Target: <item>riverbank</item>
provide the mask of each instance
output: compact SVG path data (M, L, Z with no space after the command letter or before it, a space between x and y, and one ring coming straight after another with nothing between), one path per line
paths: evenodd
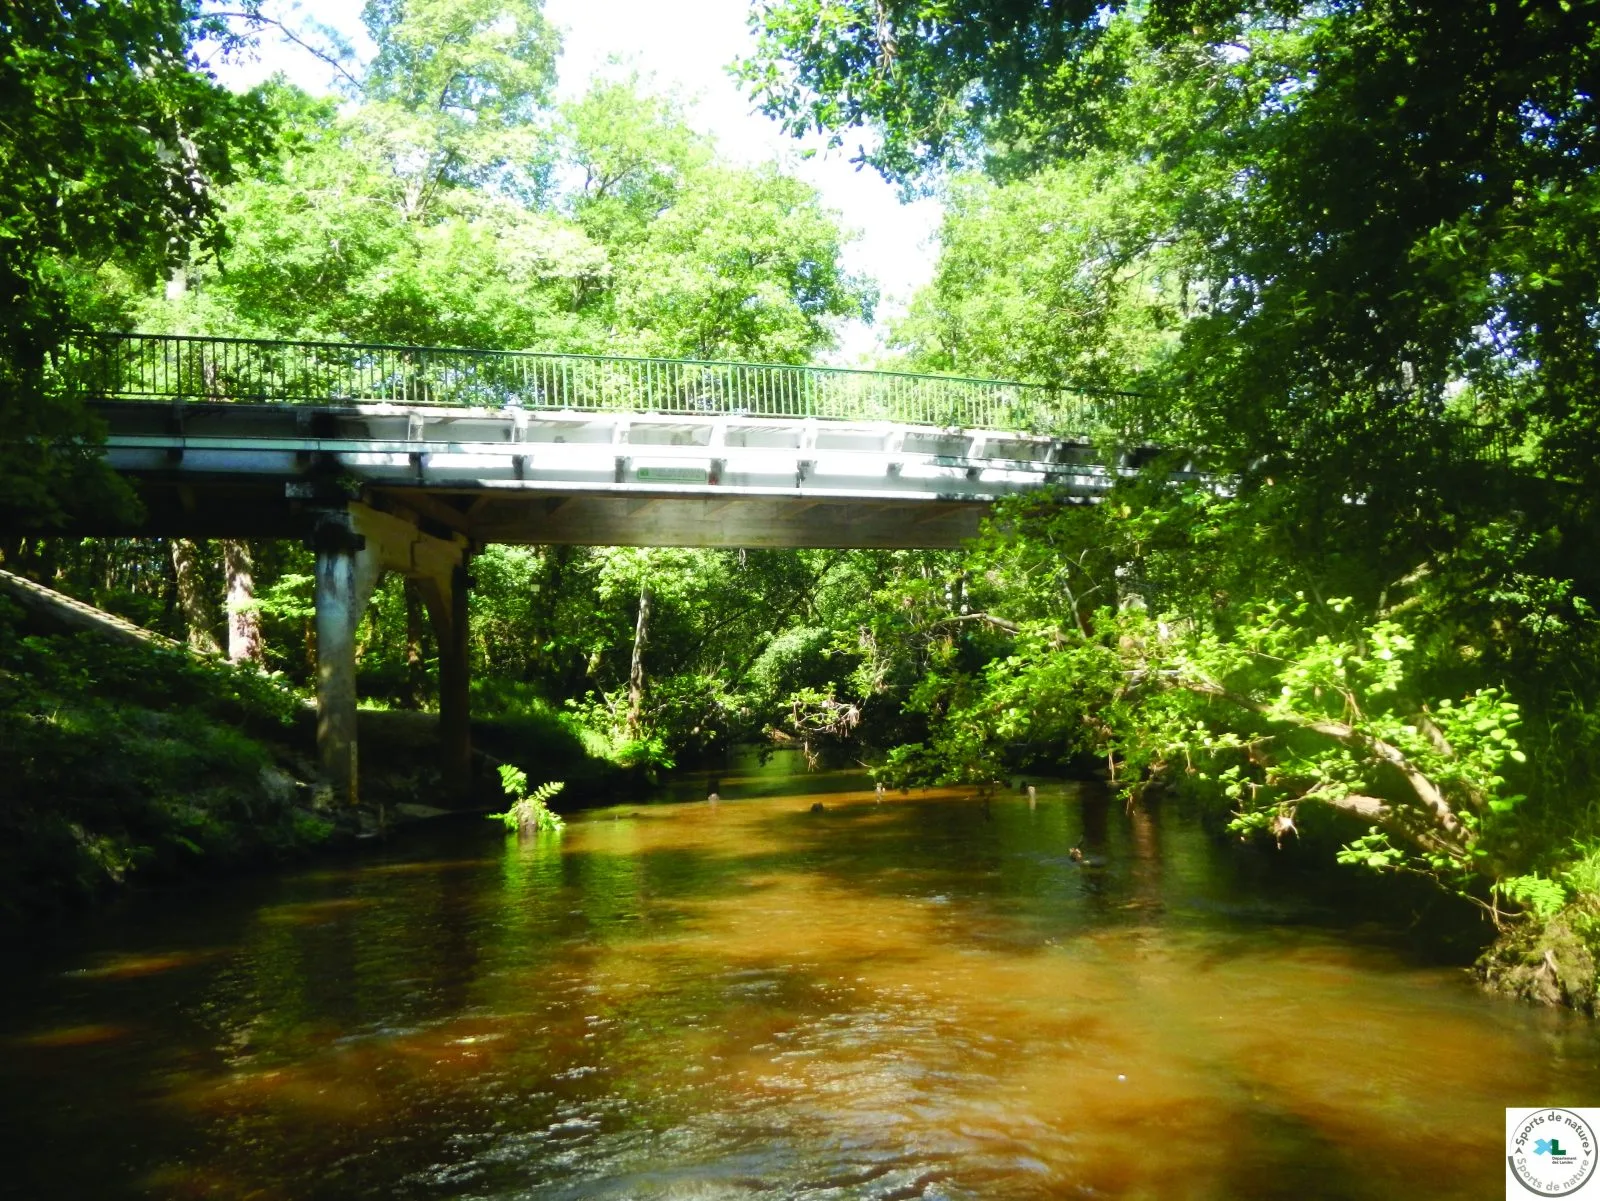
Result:
M82 908L140 883L157 884L216 873L270 869L318 849L349 845L435 807L443 791L437 761L437 715L425 712L362 710L359 720L363 762L363 805L352 811L335 809L315 786L315 714L292 692L254 670L192 655L178 645L130 626L111 633L92 625L63 628L0 597L0 925L14 925ZM475 724L475 735L500 758L574 781L574 796L583 797L626 775L614 765L593 759L571 733L491 720ZM491 810L501 800L489 756L483 756L468 809Z
M372 838L396 822L441 812L435 715L413 711L364 709L360 715L364 806L336 813L315 788L314 716L298 697L257 673L198 658L167 642L48 629L0 601L0 924L13 925L83 907L137 884L159 884L242 870L269 870L310 853ZM1495 936L1487 926L1467 930L1459 920L1422 927L1451 961L1477 960L1477 974L1491 992L1595 1015L1600 908L1581 892L1575 901L1551 915L1530 914ZM474 739L483 753L472 807L487 812L503 800L491 767L498 761L518 763L534 778L566 780L563 808L584 808L644 792L646 779L596 755L553 710L525 704L474 723ZM1306 846L1297 834L1286 854L1313 867L1282 887L1382 894L1397 928L1446 899L1419 887L1351 876L1331 863L1335 842ZM669 781L663 795L683 800L759 787L794 790L783 778L797 774L774 763L736 762L718 771L685 773Z

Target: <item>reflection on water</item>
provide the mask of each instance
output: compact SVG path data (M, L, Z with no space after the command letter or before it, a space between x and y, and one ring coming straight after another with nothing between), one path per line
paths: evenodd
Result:
M0 1111L11 1196L205 1198L1031 1198L1480 1197L1497 1195L1503 1107L1593 1103L1600 1094L1599 1037L1588 1023L1486 1000L1454 969L1426 967L1265 892L1191 825L1060 788L984 801L954 793L891 794L774 787L772 775L721 776L722 802L623 807L576 815L561 840L508 841L486 822L414 832L380 862L363 860L247 886L244 894L149 904L48 968L15 969L0 1018Z

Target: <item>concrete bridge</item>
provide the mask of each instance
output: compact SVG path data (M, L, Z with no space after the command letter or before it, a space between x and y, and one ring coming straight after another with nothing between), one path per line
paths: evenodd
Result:
M138 488L147 511L138 529L80 531L211 537L303 537L316 549L319 745L324 771L340 797L356 796L354 631L382 574L396 570L417 581L440 645L440 723L448 780L470 778L467 615L471 549L489 543L736 547L953 548L972 535L995 500L1046 487L1087 502L1136 465L1137 449L1104 455L1095 446L1131 445L1116 400L1005 381L778 365L158 335L85 333L74 336L58 362L61 385L84 400L106 425L105 457Z

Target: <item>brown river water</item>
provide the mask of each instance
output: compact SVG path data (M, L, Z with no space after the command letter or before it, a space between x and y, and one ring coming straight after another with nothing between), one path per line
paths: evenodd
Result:
M917 791L878 803L857 777L783 777L723 774L721 802L634 804L573 815L563 836L521 841L477 820L415 827L376 852L197 892L146 898L102 916L44 954L7 953L0 1017L0 1195L12 1198L674 1198L1487 1198L1502 1195L1504 1107L1600 1104L1600 1030L1569 1014L1533 1011L1480 994L1460 968L1420 961L1381 924L1351 922L1334 895L1287 888L1269 861L1216 844L1191 821L1157 809L1129 813L1083 786L1042 786L1038 800Z

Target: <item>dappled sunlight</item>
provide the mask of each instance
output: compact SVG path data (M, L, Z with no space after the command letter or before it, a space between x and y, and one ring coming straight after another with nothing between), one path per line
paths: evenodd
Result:
M201 963L217 955L218 951L172 951L160 953L115 955L91 967L73 969L68 975L87 980L127 980L167 972Z

